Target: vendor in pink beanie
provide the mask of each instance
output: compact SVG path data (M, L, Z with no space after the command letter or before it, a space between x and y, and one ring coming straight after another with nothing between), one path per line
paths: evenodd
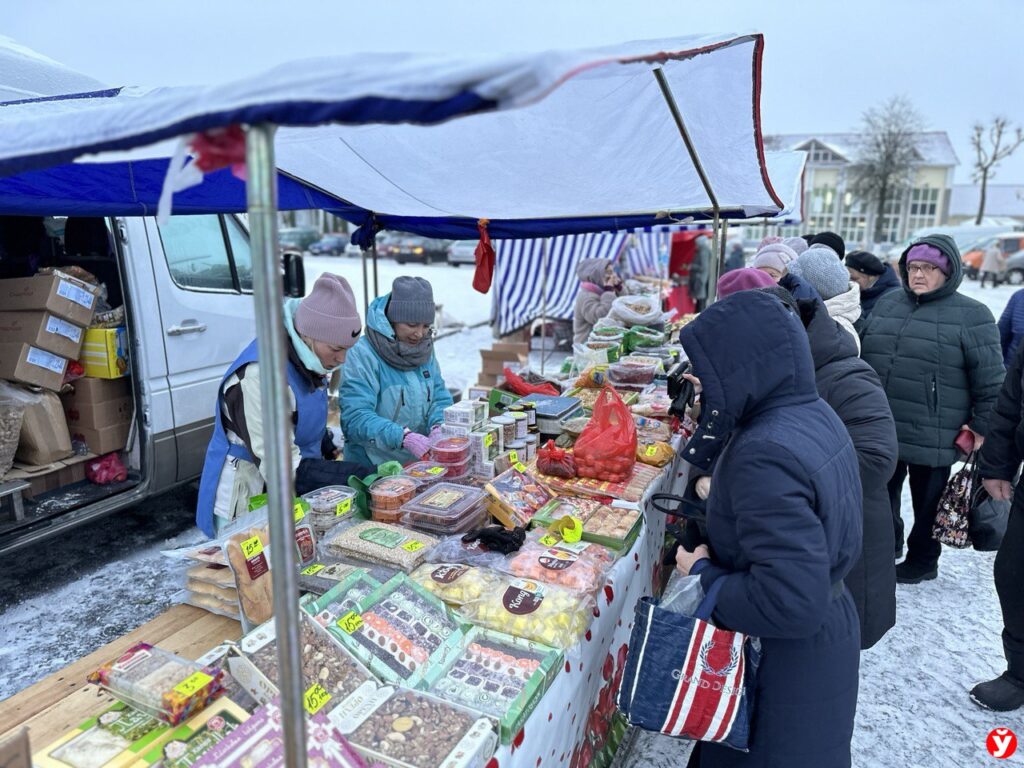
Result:
M717 284L717 298L721 299L736 292L775 285L775 281L764 271L754 268L742 268L728 272L720 278Z
M276 407L287 410L287 425L296 496L330 485L346 484L352 475L362 478L374 471L374 467L355 461L337 461L338 452L327 429L329 376L345 362L346 355L360 337L363 326L350 285L345 278L327 272L317 279L306 298L285 300L283 310L287 347L286 390ZM229 367L220 384L215 410L214 431L207 449L200 485L196 519L198 527L212 538L228 522L248 512L248 499L265 491L264 463L266 444L277 436L266 435L260 382L262 377L258 340L253 340Z

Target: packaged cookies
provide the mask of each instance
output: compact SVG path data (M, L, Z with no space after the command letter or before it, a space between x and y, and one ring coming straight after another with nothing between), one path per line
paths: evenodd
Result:
M535 476L518 464L489 482L485 487L496 503L497 509L492 506L492 511L505 526L509 528L526 525L536 511L553 498L553 494Z
M269 553L269 536L266 528L252 528L234 534L228 538L224 545L224 551L235 577L244 629L249 630L269 620L273 614L273 592Z
M166 722L118 701L96 716L89 719L54 742L44 747L31 756L31 764L37 768L93 768L98 765L107 768L123 768L134 765L140 751L150 744L163 744L170 735L171 728Z

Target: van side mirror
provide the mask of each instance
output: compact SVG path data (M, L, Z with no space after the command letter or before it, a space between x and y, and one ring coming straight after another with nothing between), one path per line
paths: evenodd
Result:
M284 296L294 298L301 298L305 296L306 290L303 257L300 253L287 249L282 256Z

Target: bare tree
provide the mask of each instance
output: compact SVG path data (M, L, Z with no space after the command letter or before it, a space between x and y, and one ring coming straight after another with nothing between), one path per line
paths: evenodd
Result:
M994 117L987 130L988 146L985 147L986 127L979 122L974 125L971 143L976 155L972 180L980 184L980 195L978 212L975 221L975 225L980 225L983 219L986 205L987 186L989 179L993 178L996 166L1003 160L1010 156L1024 141L1024 132L1020 127L1016 128L1015 134L1012 138L1005 135L1009 127L1009 121L1004 117Z
M884 238L884 215L887 204L901 195L912 184L914 165L919 159L916 149L916 134L922 130L923 119L911 102L904 96L891 98L880 106L867 110L862 117L862 137L856 162L852 170L852 191L866 202L875 206L874 240L881 243Z

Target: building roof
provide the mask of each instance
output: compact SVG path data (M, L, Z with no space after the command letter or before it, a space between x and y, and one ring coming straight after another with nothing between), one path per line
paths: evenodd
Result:
M986 193L986 206L985 213L986 217L999 216L1020 218L1024 216L1024 184L996 184L988 183ZM973 216L977 213L980 195L980 186L972 184L953 184L950 202L950 217Z
M852 162L858 154L858 146L862 133L783 134L764 136L765 148L772 150L788 150L805 149L809 142L816 141L842 157ZM959 164L959 160L946 132L942 131L918 133L916 148L922 158L921 164L932 166L955 166Z

